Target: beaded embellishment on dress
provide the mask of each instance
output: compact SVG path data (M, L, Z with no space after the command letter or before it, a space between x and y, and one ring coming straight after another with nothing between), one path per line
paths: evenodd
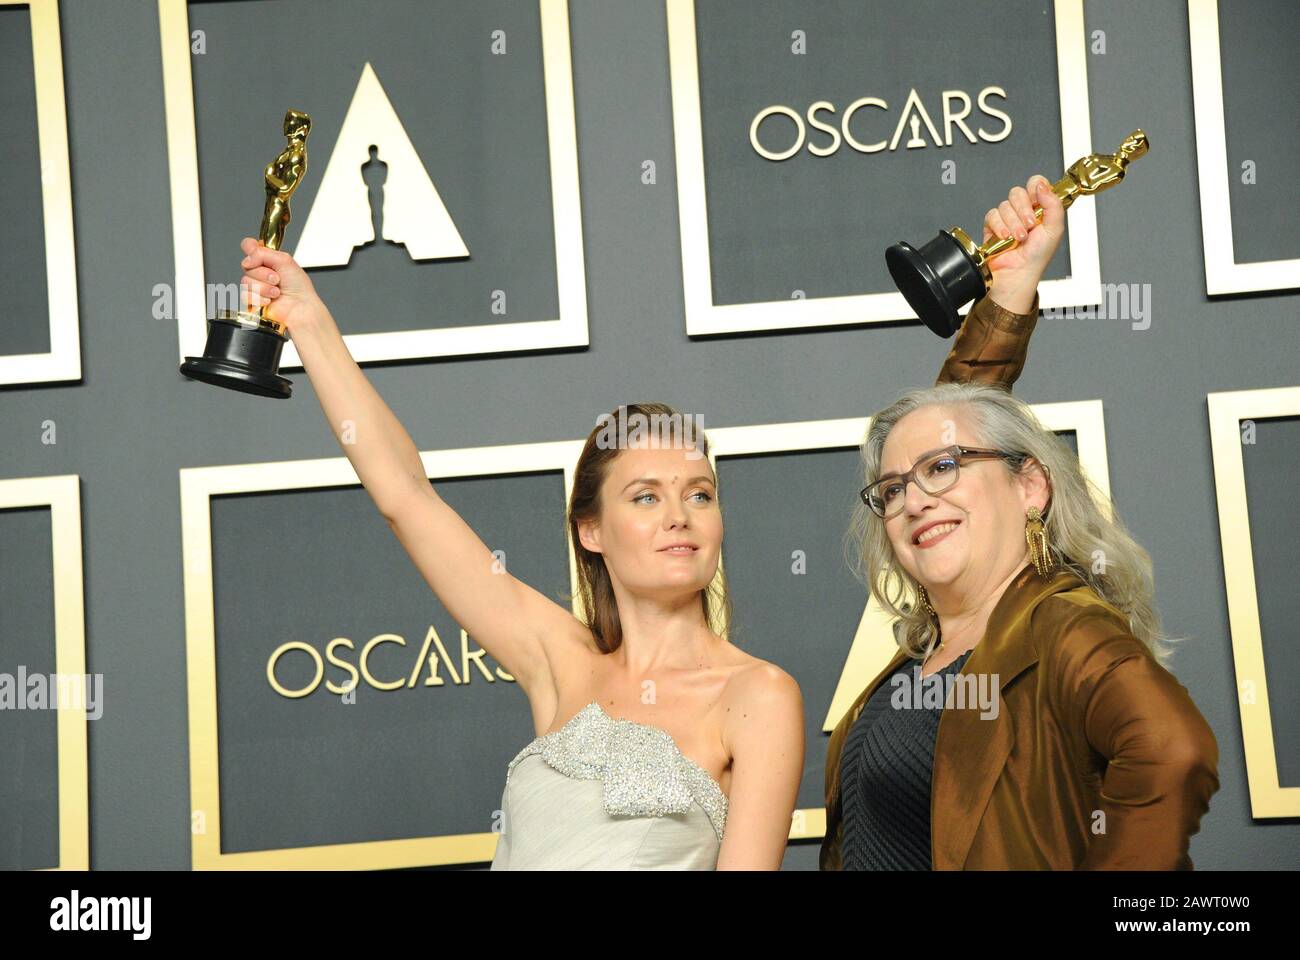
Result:
M603 806L610 815L659 816L686 812L694 801L704 809L721 842L727 814L727 798L715 780L699 765L683 755L668 731L635 721L609 716L594 700L557 731L537 737L520 751L507 767L506 785L514 768L524 757L538 753L548 765L570 778L603 781Z

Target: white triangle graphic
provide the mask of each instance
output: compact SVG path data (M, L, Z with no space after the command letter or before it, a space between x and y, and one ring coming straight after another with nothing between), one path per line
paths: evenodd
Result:
M378 148L378 159L388 165L383 191L382 230L385 239L404 245L413 260L433 260L469 256L468 250L369 62L366 63L293 256L302 267L343 266L349 262L353 249L375 239L367 186L359 168L370 159L369 149L372 144Z

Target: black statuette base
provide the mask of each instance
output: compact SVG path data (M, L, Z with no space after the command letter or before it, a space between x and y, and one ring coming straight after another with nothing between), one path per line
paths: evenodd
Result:
M900 291L921 320L940 337L951 337L962 324L958 311L961 306L984 295L987 289L979 267L958 241L948 231L940 231L939 235L918 250L904 241L889 247L885 255L890 274Z
M263 326L246 326L233 319L227 311L208 321L208 337L202 357L187 356L179 371L186 377L214 385L258 396L282 399L291 397L292 381L277 374L281 354L286 338Z

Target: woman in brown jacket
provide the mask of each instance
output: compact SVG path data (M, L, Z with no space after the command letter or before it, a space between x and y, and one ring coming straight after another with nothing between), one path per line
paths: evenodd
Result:
M831 735L826 771L827 828L820 859L822 869L1191 869L1188 845L1217 787L1217 740L1186 691L1162 664L1169 654L1153 599L1151 560L1082 471L1076 454L1003 387L978 383L943 383L906 394L873 419L862 447L866 486L850 533L872 594L897 621L900 651L859 697Z

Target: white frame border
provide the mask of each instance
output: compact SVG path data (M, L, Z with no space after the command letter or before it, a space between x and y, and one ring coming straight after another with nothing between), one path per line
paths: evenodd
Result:
M0 6L29 6L31 28L38 143L40 157L50 352L0 355L0 384L14 384L77 381L82 377L75 250L66 107L58 0L0 0Z
M499 834L490 832L323 844L230 853L222 852L214 591L212 562L211 497L230 494L362 485L349 459L343 457L188 468L179 470L187 674L187 696L191 811L203 811L205 831L191 833L192 869L384 869L487 862L493 858ZM562 472L566 505L573 489L574 472L584 441L559 441L499 446L420 452L426 475L432 480L542 472ZM577 568L571 544L565 534L571 590L577 610Z
M55 672L62 676L86 676L86 662L80 478L78 474L0 479L0 509L49 506L51 519L55 652ZM56 710L59 847L59 863L54 867L36 871L89 870L88 720L84 709L60 708Z
M885 322L918 318L899 292L719 305L713 304L695 19L695 0L666 0L667 11L674 133L675 137L686 332L691 336ZM1082 0L1055 0L1055 25L1063 155L1067 164L1092 152L1087 77L1087 54ZM1101 303L1101 288L1094 197L1083 197L1073 204L1067 218L1071 276L1039 284L1041 309Z
M1300 416L1300 386L1208 393L1207 399L1222 560L1244 754L1252 817L1258 819L1300 816L1300 787L1282 787L1279 780L1259 611L1240 425L1240 421ZM1246 683L1254 684L1255 698L1251 703L1241 690Z
M1188 0L1189 33L1200 206L1207 296L1248 292L1293 289L1300 287L1300 258L1241 263L1235 261L1227 158L1218 9L1218 0Z
M559 313L559 319L347 335L343 338L356 362L476 355L589 345L585 270L569 22L567 0L537 0L540 12ZM192 71L190 62L187 0L158 0L165 101L175 263L175 306L177 317L179 360L204 354L207 324ZM291 340L284 345L279 369L304 369Z

